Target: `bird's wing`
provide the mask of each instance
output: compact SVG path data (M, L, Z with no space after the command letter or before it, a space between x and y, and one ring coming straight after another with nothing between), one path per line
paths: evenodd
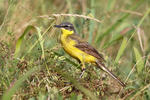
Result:
M76 46L74 47L76 47L81 50L88 54L93 56L97 58L98 59L103 62L104 61L105 61L102 54L101 54L93 47L87 42L82 39L79 38L81 37L74 35L70 37L72 39L76 41L78 43L74 45Z

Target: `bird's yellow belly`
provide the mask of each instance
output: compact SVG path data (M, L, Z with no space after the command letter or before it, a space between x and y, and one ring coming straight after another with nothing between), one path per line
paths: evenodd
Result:
M67 45L63 45L66 52L70 54L71 56L80 60L81 62L81 60L85 62L91 62L92 63L96 61L96 58L95 57L90 55L75 47L70 43L67 43Z

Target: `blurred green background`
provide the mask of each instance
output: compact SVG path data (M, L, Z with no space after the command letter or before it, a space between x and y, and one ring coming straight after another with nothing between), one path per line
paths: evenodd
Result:
M150 0L33 0L0 0L0 99L7 100L11 99L14 100L150 100L150 58L149 54L150 50L150 33L149 35L150 27ZM86 71L81 79L79 77L81 73L80 64L74 59L64 52L60 44L59 38L60 36L60 31L52 27L55 24L59 24L66 21L73 23L78 34L96 48L99 52L103 54L106 61L105 63L108 68L124 82L128 85L124 89L114 80L101 70L95 66L90 64L86 64ZM62 14L71 14L69 15L60 15ZM58 13L58 16L53 15ZM100 21L93 20L94 18Z

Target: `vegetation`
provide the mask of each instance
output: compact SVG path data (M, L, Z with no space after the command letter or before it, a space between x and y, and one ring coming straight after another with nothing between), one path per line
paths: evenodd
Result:
M76 100L150 100L150 58L149 54L150 50L150 33L149 35L150 27L150 0L60 0L7 0L0 0L0 98L3 100ZM81 71L80 64L74 59L64 52L59 41L60 31L53 27L54 24L58 24L67 21L74 24L79 35L86 40L100 52L103 54L106 61L105 63L108 68L124 82L126 83L126 87L122 88L118 83L101 70L95 66L90 64L86 64L87 68L82 78L79 78Z

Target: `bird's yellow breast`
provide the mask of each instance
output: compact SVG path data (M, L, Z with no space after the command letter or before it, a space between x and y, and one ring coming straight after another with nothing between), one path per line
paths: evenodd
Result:
M68 54L75 58L79 59L81 62L81 60L85 62L95 62L96 60L96 58L95 57L88 54L76 47L74 46L78 43L76 41L69 38L67 37L72 34L73 34L73 31L69 31L64 29L62 29L61 42L64 49Z

